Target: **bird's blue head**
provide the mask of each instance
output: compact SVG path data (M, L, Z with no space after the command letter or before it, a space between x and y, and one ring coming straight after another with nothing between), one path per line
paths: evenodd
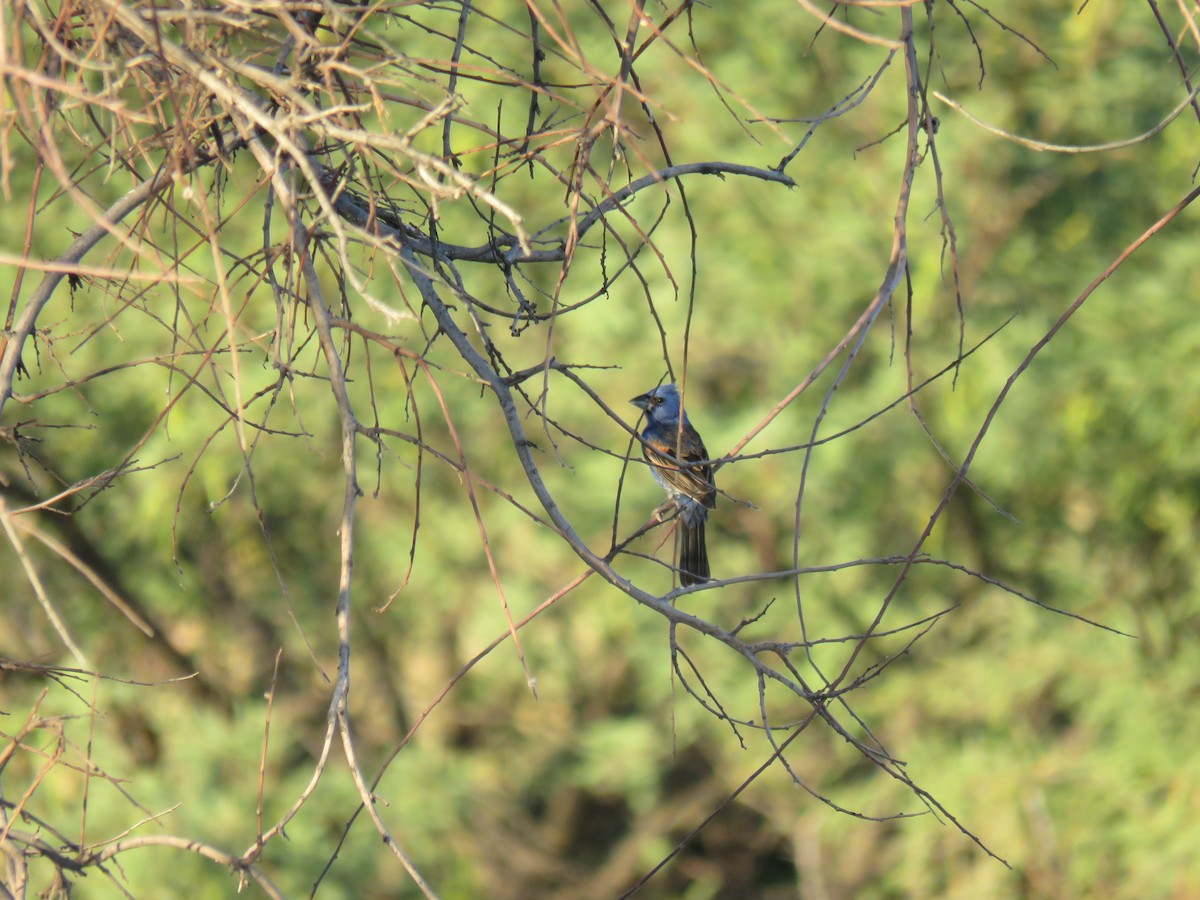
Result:
M650 391L632 399L631 403L645 411L647 422L674 428L679 425L681 405L679 394L675 384L669 383L657 387ZM683 423L690 425L685 411L682 416Z

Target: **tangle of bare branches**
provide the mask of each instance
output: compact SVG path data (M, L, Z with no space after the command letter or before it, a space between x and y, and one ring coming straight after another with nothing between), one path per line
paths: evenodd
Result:
M1139 236L1063 313L1004 382L964 454L955 459L921 409L922 391L946 374L957 375L984 341L968 348L964 247L930 96L996 135L1034 150L1107 152L1151 139L1196 102L1177 32L1162 28L1186 81L1176 108L1136 138L1072 148L987 127L935 88L945 28L966 26L982 80L986 26L1049 59L1031 39L977 4L924 4L925 22L914 19L915 2L800 4L794 12L817 46L837 40L871 61L849 91L831 90L822 107L766 112L732 80L711 68L695 25L708 12L686 0L675 5L517 3L151 3L144 0L7 0L0 21L0 67L9 99L0 114L0 161L11 222L0 260L15 273L0 344L0 524L22 578L76 669L0 661L0 666L68 689L98 718L99 650L75 627L44 571L58 566L82 576L175 673L200 676L172 691L211 691L196 645L97 549L102 542L55 523L147 476L167 478L170 439L187 446L184 475L173 477L170 551L177 570L193 552L194 494L217 447L231 447L236 469L205 515L244 502L253 526L238 538L263 548L260 585L300 636L326 708L301 741L308 756L303 782L278 804L269 802L282 665L277 647L266 693L253 839L239 856L205 839L145 833L165 815L148 811L122 835L90 834L85 803L77 836L37 812L55 767L125 794L123 783L68 734L69 719L29 711L23 726L0 735L0 882L12 897L25 895L31 866L45 865L60 886L91 870L121 886L119 861L136 849L169 848L200 855L271 897L285 895L270 874L272 853L339 765L353 785L358 808L342 808L313 892L337 871L337 857L362 811L409 885L430 898L440 889L410 845L414 827L388 806L384 779L483 660L510 653L532 700L539 696L538 656L526 643L535 625L588 590L616 594L664 624L672 682L758 759L749 778L688 827L676 849L620 888L635 892L764 772L776 771L834 813L890 823L930 812L1007 867L980 825L963 821L913 774L856 700L862 689L917 652L958 604L929 613L896 610L914 569L928 566L1120 635L1125 634L926 547L962 485L981 493L971 467L1014 383L1103 280L1196 199L1195 189ZM673 519L629 512L624 473L638 428L628 409L611 406L613 366L564 356L603 315L642 341L619 365L650 383L666 370L698 408L704 363L690 351L707 272L701 246L720 233L694 195L716 188L736 204L744 191L815 194L805 154L821 137L880 103L896 147L873 124L869 142L890 152L887 240L862 297L818 355L789 359L787 390L755 396L754 417L711 461L721 474L779 458L794 463L795 477L777 497L751 499L781 508L789 553L782 563L688 588L660 589ZM454 662L384 754L364 749L360 667L404 650L375 647L361 615L390 615L419 567L418 536L448 494L466 503L487 589L474 602L500 615L504 630ZM906 406L949 470L921 526L895 555L831 562L806 558L818 450ZM328 582L296 585L285 554L293 521L275 510L266 459L294 455L337 458L339 483L323 483ZM120 425L93 472L63 463L62 412L129 371L155 381L160 407ZM914 208L935 209L941 224L934 247L951 281L958 350L931 362L913 345L914 309ZM904 789L910 805L875 813L851 807L805 772L796 751L818 730ZM852 427L832 426L835 399L851 388L880 320L903 321L904 389ZM360 589L373 465L376 498L408 478L402 586L383 598ZM886 574L887 586L868 600L861 626L839 634L813 628L812 575L862 568ZM725 158L687 157L672 77L712 95L741 141ZM516 579L497 508L559 545L572 567L545 596L529 599L534 578ZM588 455L622 465L607 538L564 492L560 473ZM707 599L757 589L755 613L721 611ZM334 615L318 633L302 611L310 588ZM730 698L712 658L748 687L751 702ZM797 415L808 416L798 441L771 437ZM752 288L726 301L729 318L757 300ZM129 341L83 371L75 360ZM299 493L320 467L290 469ZM794 601L784 620L774 592L783 583Z

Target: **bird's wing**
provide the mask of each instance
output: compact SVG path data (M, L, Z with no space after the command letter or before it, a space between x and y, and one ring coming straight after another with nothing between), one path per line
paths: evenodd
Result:
M700 502L704 507L713 508L716 504L716 494L711 465L707 464L681 467L672 447L668 447L655 440L644 438L643 451L646 460L653 466L660 477L673 491ZM693 440L682 442L682 458L685 463L697 463L708 459L707 451L697 434Z

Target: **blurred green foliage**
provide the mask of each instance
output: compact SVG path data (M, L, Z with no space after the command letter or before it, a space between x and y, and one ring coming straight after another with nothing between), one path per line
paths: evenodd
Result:
M642 891L647 896L1187 897L1200 893L1200 721L1189 705L1199 688L1200 327L1193 312L1200 278L1197 214L1189 209L1107 281L1019 379L984 440L969 476L990 499L961 488L924 549L1134 638L1086 626L949 568L918 565L889 607L884 630L954 607L909 652L848 698L852 709L919 783L1012 869L998 863L828 730L812 726L787 751L792 771L833 804L885 822L838 814L770 766ZM129 305L102 282L56 296L44 319L60 339L27 354L22 398L115 365L127 367L5 411L4 426L37 419L31 479L9 445L0 450L7 503L17 508L133 457L137 466L78 510L59 537L105 561L175 650L138 632L50 550L25 539L65 623L96 670L150 684L84 683L77 695L34 676L3 675L0 730L11 736L48 686L39 715L61 715L78 765L83 749L122 786L90 781L86 838L145 832L187 835L238 854L253 844L260 765L267 827L291 805L310 777L322 739L337 648L333 623L343 485L337 415L325 380L303 376L248 406L271 429L240 440L226 410L276 382L267 349L276 316L263 285L237 282L239 366L225 354L168 410L228 321L203 295L157 289ZM520 632L539 697L532 699L510 640L491 652L447 694L391 763L379 786L379 810L423 875L444 897L617 896L670 852L770 756L761 733L716 721L673 678L665 622L593 576ZM696 176L684 184L697 242L693 309L688 223L677 187L641 193L629 209L644 224L669 202L640 267L596 301L512 338L499 323L489 333L515 370L552 355L577 366L595 391L632 425L627 398L655 384L665 369L650 298L678 374L689 311L688 405L712 453L724 453L821 360L880 286L890 246L904 135L875 144L905 118L903 68L895 60L861 107L822 126L788 170L800 187ZM1013 319L957 370L925 387L914 401L954 461L961 461L1004 381L1084 287L1194 183L1197 120L1190 109L1155 139L1093 155L1038 153L985 133L945 106L935 107L944 192L957 235L966 347ZM461 475L400 439L360 444L351 713L364 771L374 774L457 671L508 627ZM938 3L931 81L987 123L1049 142L1097 144L1149 130L1183 96L1178 70L1148 10L1089 5L1080 12L1024 0L992 12L1055 60L966 7L987 75L960 14ZM723 500L709 529L718 576L836 563L908 553L954 474L903 404L812 453L798 538L795 534L802 454L765 455L722 468ZM769 168L790 150L807 125L746 124L751 114L792 119L819 115L876 71L886 55L773 3L698 5L688 27L721 92L659 41L636 64L676 163L719 158ZM351 317L427 357L429 372L362 342L347 350L354 402L362 421L409 432L456 459L436 395L443 394L472 473L539 513L494 404L442 338L425 352L433 318L387 323L349 295ZM960 324L929 162L918 173L910 216L911 321L902 290L874 328L820 428L824 436L852 427L907 392L903 343L910 324L916 382L955 360ZM662 497L641 467L623 467L630 438L565 379L550 375L546 414L604 454L526 419L547 484L585 540L607 549L620 491L619 534L635 528ZM358 798L340 758L260 866L290 896L306 895L337 848L319 897L416 896L413 886L362 815L338 846ZM789 579L737 585L687 598L687 608L730 629L773 603L745 635L798 637L797 603L813 638L861 633L896 579L895 567L861 565ZM476 482L489 541L514 619L524 616L584 570L558 537ZM148 847L123 854L112 875L138 897L226 897L237 877L195 855ZM8 658L72 665L6 541L0 647ZM681 642L709 690L736 719L760 719L754 676L727 648L681 632ZM833 376L828 372L747 449L752 452L807 442ZM85 779L59 766L37 788L38 814L78 839ZM42 182L33 255L53 258L89 219ZM562 214L563 187L538 169L506 196L534 226ZM563 304L589 296L620 257L610 234L569 273ZM472 119L524 118L486 83L461 86ZM443 232L466 244L487 239L466 201L441 209ZM437 37L400 20L380 29L414 56L447 52ZM617 68L611 43L581 7L569 12L583 48ZM221 241L252 247L262 228L261 205L229 218ZM622 555L616 568L640 584L667 591L670 575L653 561ZM2 772L9 802L35 779L39 758L18 753ZM258 176L245 155L221 179L229 211ZM501 276L464 270L472 294L511 308ZM182 308L198 323L195 346L170 346L163 326ZM870 643L855 671L904 650L912 631ZM30 157L9 170L14 217L32 193ZM77 882L75 897L116 897L119 889L96 871ZM502 60L529 53L521 39L497 27L489 51ZM813 652L826 675L841 670L850 646L835 642ZM809 712L785 694L767 696L776 721L796 721ZM484 173L492 161L463 136L464 170ZM852 21L892 35L896 11ZM457 13L411 10L451 34ZM663 164L648 130L629 152ZM551 57L545 80L568 81L579 73ZM390 302L398 289L380 268L372 285ZM187 267L209 277L214 263L202 248ZM665 558L658 531L634 547ZM176 352L178 368L134 363ZM316 339L298 358L319 372ZM552 291L557 267L530 274ZM522 22L519 3L494 11ZM3 251L21 252L12 228ZM270 690L270 741L262 762Z

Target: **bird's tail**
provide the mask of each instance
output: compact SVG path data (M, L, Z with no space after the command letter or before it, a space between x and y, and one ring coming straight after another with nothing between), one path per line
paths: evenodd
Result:
M705 525L703 521L693 527L680 522L680 555L679 560L680 582L685 587L710 581L710 572L706 546Z

